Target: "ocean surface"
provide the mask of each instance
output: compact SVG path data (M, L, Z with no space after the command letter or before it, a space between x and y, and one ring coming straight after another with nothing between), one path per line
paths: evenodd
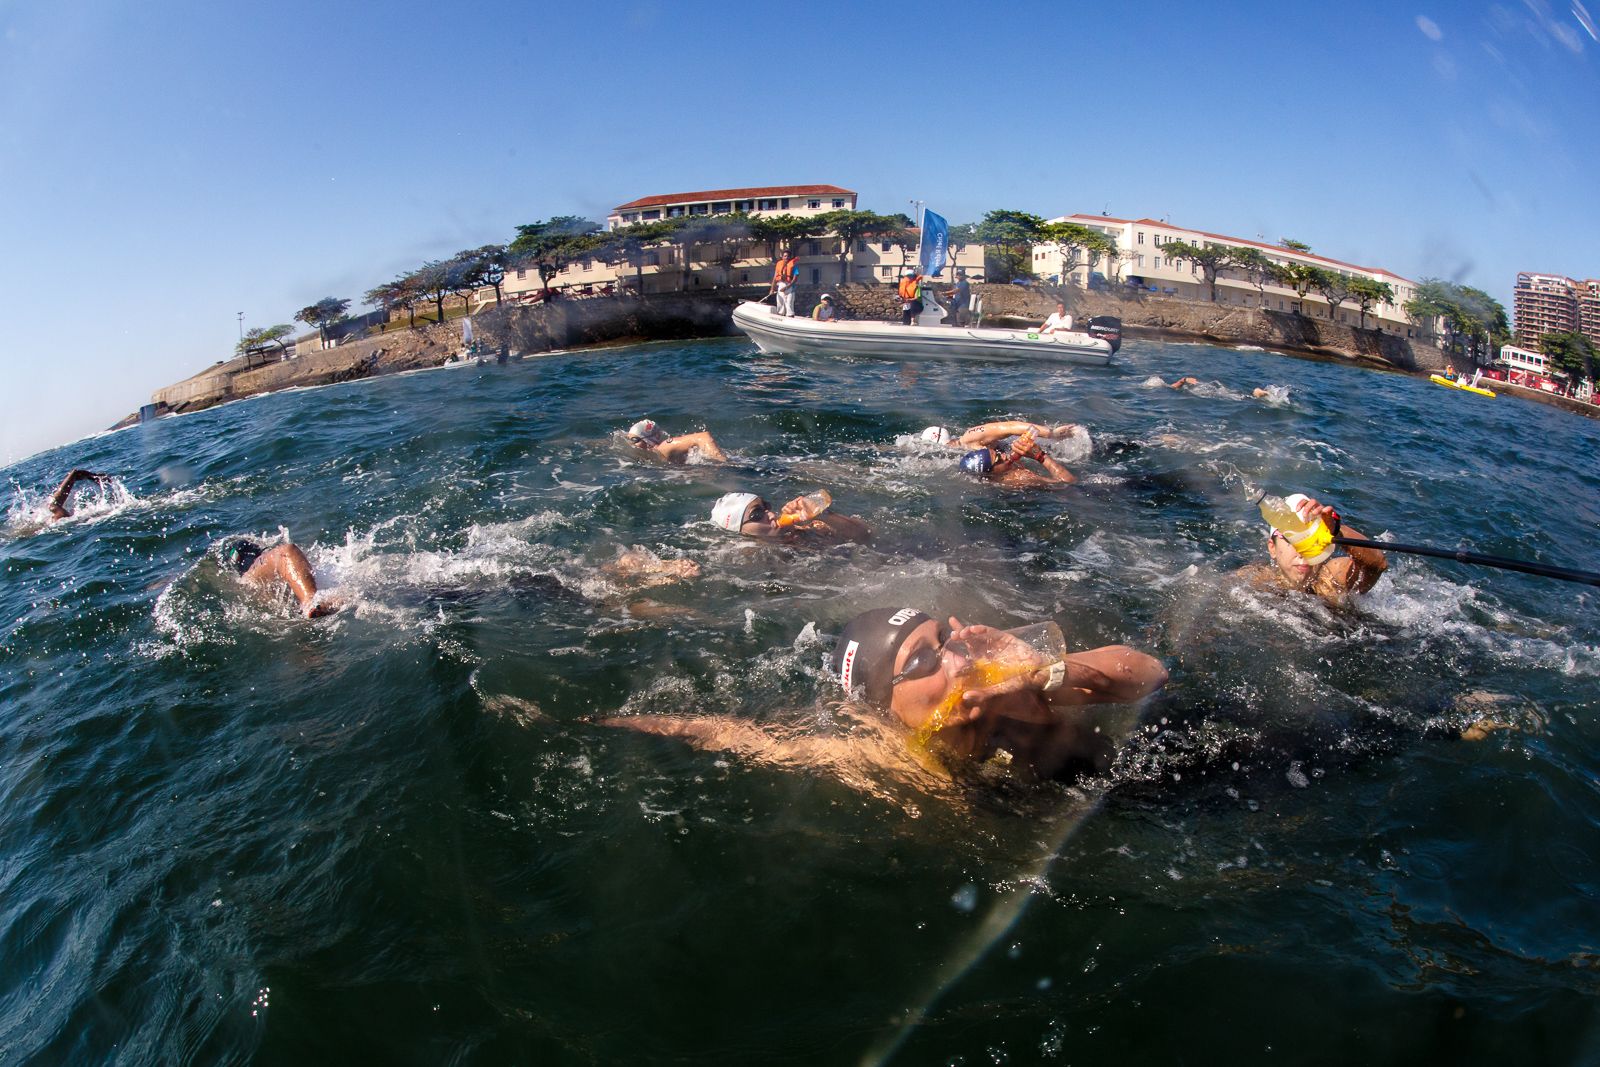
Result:
M1257 352L1131 340L1109 369L765 358L739 339L619 347L278 393L85 440L12 466L0 558L0 1061L9 1064L1416 1064L1600 1063L1600 599L1591 587L1398 554L1373 592L1339 608L1241 580L1236 571L1265 559L1262 523L1239 484L1318 496L1364 534L1600 570L1600 424L1518 399L1482 399L1411 378ZM998 763L941 771L911 757L900 733L842 704L821 664L843 622L865 608L905 604L1004 627L1053 618L1076 648L1126 641L1163 659L1171 682L1141 705L1094 712L1119 755L1104 779L1038 783ZM965 481L951 451L913 440L930 423L962 428L1004 416L1083 424L1091 436L1051 445L1081 480L1063 491L1014 491ZM877 532L871 545L809 550L743 542L708 523L713 500L739 489L779 502L821 487ZM248 592L219 562L227 538L244 533L301 544L340 613L306 622L286 596ZM629 449L621 431L647 414L675 433L709 428L731 461L665 467ZM73 519L43 527L39 507L74 465L115 474L108 489L80 488ZM699 577L654 583L606 567L630 551L700 564ZM631 728L661 715L743 739L719 750ZM1185 374L1213 383L1181 394L1156 384Z

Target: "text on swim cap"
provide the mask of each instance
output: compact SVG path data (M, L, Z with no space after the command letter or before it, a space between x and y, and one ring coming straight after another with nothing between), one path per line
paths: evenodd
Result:
M852 640L847 644L841 663L840 679L843 687L848 691L851 687L852 682L853 664L859 645L858 641Z
M893 626L898 626L902 625L919 613L919 609L913 608L903 608L888 619L888 625Z

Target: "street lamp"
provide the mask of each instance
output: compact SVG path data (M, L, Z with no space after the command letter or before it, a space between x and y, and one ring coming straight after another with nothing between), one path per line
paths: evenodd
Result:
M243 334L242 325L243 318L245 313L242 311L237 313L239 322L238 326L239 332L239 339L242 341Z

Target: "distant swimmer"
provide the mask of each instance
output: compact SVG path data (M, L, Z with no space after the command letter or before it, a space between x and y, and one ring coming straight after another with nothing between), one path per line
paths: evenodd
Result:
M960 470L984 480L1014 487L1057 487L1075 482L1075 477L1038 445L1031 434L1024 433L1016 438L1010 450L1002 452L989 447L980 448L967 453L960 461ZM1023 459L1032 460L1044 468L1045 474L1042 475L1022 465Z
M632 580L640 585L650 585L699 577L702 569L697 562L687 559L662 560L646 549L635 548L623 551L615 561L602 565L601 571L609 575Z
M1203 384L1199 379L1192 377L1185 377L1171 383L1160 382L1159 378L1156 380L1161 384L1180 391L1185 388L1197 387Z
M671 437L651 419L644 419L632 425L628 432L631 442L638 448L653 453L670 462L685 463L692 449L697 447L714 461L723 462L728 458L707 431Z
M65 506L78 483L84 481L92 481L103 486L110 476L81 469L74 469L65 478L48 502L49 517L46 521L52 523L71 516L72 512Z
M827 545L869 541L871 529L859 519L831 510L819 512L808 497L798 497L785 504L775 513L760 496L748 493L730 493L719 499L713 507L712 522L721 528L753 537L789 543Z
M1268 527L1268 551L1275 566L1252 565L1242 569L1239 574L1260 581L1286 585L1292 589L1314 594L1333 604L1341 603L1352 593L1365 593L1372 589L1388 566L1385 555L1377 550L1347 546L1348 555L1330 558L1320 563L1309 563L1301 554L1278 530ZM1354 538L1366 539L1364 535L1341 521L1335 509L1301 494L1285 497L1285 502L1307 521L1321 519L1331 531Z
M1153 384L1163 385L1178 391L1188 388L1196 388L1205 384L1200 380L1193 377L1186 377L1169 384L1157 377L1153 380ZM1251 394L1252 398L1274 400L1274 394L1265 388L1256 387ZM1224 388L1219 383L1215 383L1218 388Z
M309 619L334 613L340 609L342 602L320 594L312 569L302 550L290 541L269 548L254 538L243 537L235 540L225 549L224 558L244 582L260 588L266 588L277 582L286 583L299 602L301 613Z
M952 710L944 711L973 657L967 642L1002 643L1018 639L983 625L965 626L953 616L946 625L919 608L878 608L856 616L843 629L831 657L832 672L844 689L913 731L925 731L959 756L983 759L1003 750L1044 778L1090 770L1100 774L1110 765L1110 741L1092 730L1092 724L1064 709L1080 705L1135 702L1163 687L1169 675L1160 660L1121 644L1068 654L1053 669L1032 672L995 686L968 689Z

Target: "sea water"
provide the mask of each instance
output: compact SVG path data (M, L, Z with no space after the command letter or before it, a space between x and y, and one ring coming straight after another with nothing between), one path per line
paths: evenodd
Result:
M1265 557L1265 527L1224 473L1333 504L1360 533L1600 570L1597 423L1531 403L1471 396L1402 376L1259 353L1131 341L1109 369L769 358L737 339L610 349L265 396L84 441L14 465L0 548L0 1046L14 1063L916 1063L1591 1062L1600 1054L1596 1001L1600 928L1600 621L1587 587L1398 555L1372 592L1338 608L1237 577ZM857 611L888 604L1000 627L1053 618L1074 648L1124 641L1163 659L1172 680L1141 707L1092 712L1121 747L1106 779L1036 784L1004 765L940 777L907 755L904 734L842 705L822 665L835 633ZM962 428L999 417L1087 426L1068 489L1020 491L966 481L954 450L909 442L927 424ZM774 505L821 488L876 531L873 543L820 550L756 544L711 526L710 507L726 491L756 491ZM220 562L225 538L293 539L345 610L307 623L284 594L249 594ZM645 415L675 432L710 429L731 461L666 467L629 448L618 432ZM81 490L74 518L46 527L38 508L73 465L115 474L115 486ZM699 577L649 584L607 567L623 557L699 563ZM671 720L707 728L702 747L625 726ZM1144 385L1188 374L1217 385L1179 393Z

